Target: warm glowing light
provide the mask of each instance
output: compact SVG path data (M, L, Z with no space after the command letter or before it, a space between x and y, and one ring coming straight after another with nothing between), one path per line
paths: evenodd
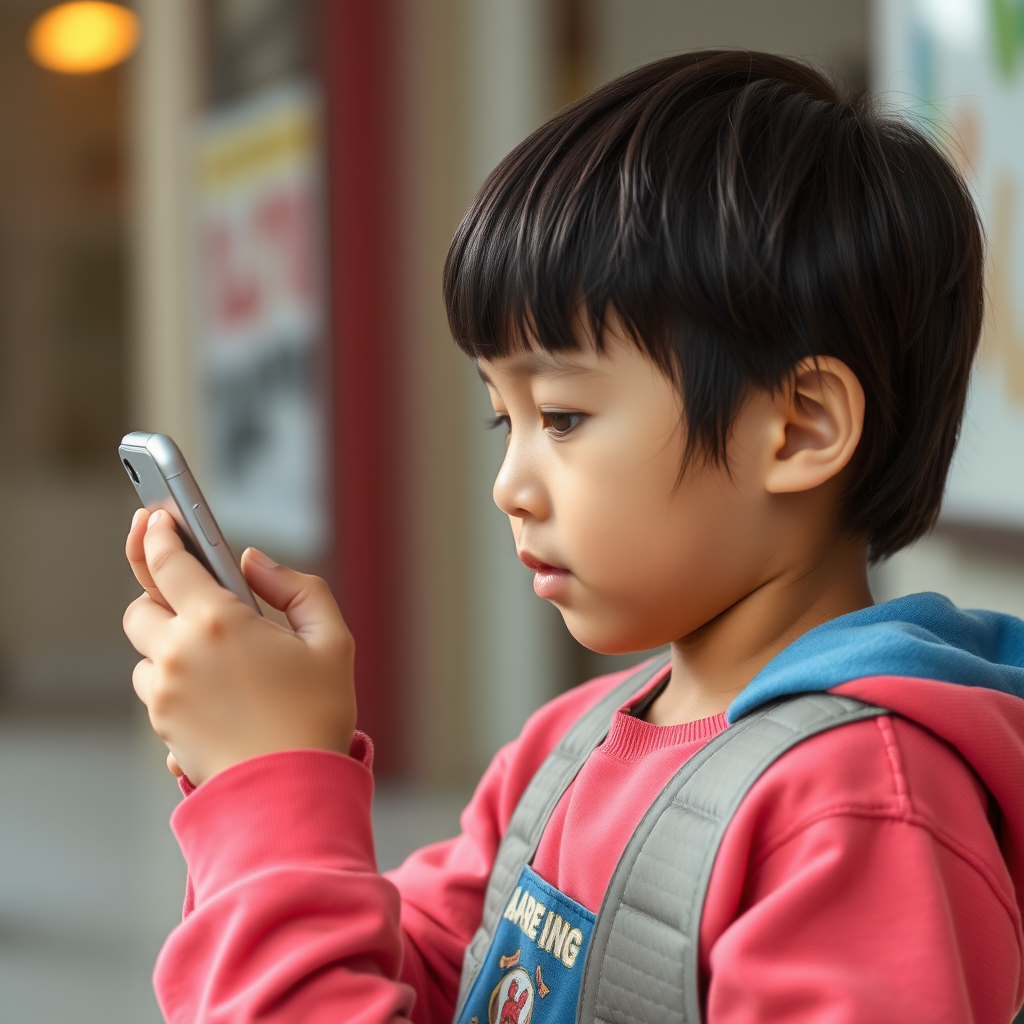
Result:
M141 33L139 20L133 12L118 4L88 0L77 0L58 5L39 16L29 30L28 49L34 59L42 66L58 72L77 74L96 72L116 65L129 57L135 50Z

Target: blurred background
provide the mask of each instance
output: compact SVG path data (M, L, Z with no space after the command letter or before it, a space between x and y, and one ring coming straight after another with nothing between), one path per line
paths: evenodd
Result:
M628 68L679 50L725 44L804 56L857 89L871 87L933 128L967 172L990 230L989 318L969 416L942 521L933 535L874 572L876 598L938 588L958 602L1024 614L1024 339L1012 293L1024 280L1016 186L1024 179L1023 0L454 0L138 0L130 6L0 0L0 816L0 1019L21 1024L159 1021L148 978L160 942L179 915L184 869L166 821L178 794L129 684L134 655L120 632L121 611L137 592L121 554L135 496L115 453L120 435L133 428L168 432L179 441L236 551L254 542L278 558L328 575L357 638L361 724L377 741L379 856L391 867L412 847L454 832L458 811L489 758L539 704L579 681L622 664L579 648L533 589L489 492L504 446L482 427L489 404L472 368L450 341L440 297L441 264L462 211L493 164L556 109Z

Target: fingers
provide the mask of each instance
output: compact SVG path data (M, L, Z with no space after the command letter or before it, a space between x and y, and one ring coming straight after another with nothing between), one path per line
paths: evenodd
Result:
M157 656L162 646L162 639L170 622L174 617L173 612L157 602L147 594L139 597L128 606L123 617L123 630L135 649L146 658L153 658Z
M257 549L250 547L242 555L242 570L254 592L274 608L284 612L294 631L307 639L334 637L341 631L347 632L341 613L325 581L318 577L301 573L277 564Z
M153 662L148 659L144 659L136 664L132 676L133 687L141 701L149 708L154 697L153 693L157 670ZM168 770L177 777L181 777L184 773L172 751L167 753L166 762Z
M155 584L145 559L144 540L149 514L148 509L140 509L135 512L127 539L125 550L126 556L135 577L148 595L161 606L169 607Z
M154 679L155 667L149 659L143 659L137 663L133 670L132 677L133 688L141 701L148 706L151 698L152 688Z
M143 542L146 562L154 584L165 599L168 607L181 614L190 607L211 602L219 604L226 598L237 599L218 584L198 560L188 553L175 529L172 517L165 511L157 510L149 518Z

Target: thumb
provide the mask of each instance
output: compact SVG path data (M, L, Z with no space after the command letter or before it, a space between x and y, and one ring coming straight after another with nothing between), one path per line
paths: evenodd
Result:
M308 640L326 636L346 627L337 605L325 581L319 577L298 572L278 564L256 548L250 547L242 554L241 567L247 581L255 593L272 607L283 612L296 634Z

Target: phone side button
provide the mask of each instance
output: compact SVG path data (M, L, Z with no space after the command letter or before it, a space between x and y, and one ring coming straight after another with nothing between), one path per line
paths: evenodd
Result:
M193 511L203 533L210 546L215 546L219 544L220 540L219 533L210 521L207 511L202 504L194 504Z

